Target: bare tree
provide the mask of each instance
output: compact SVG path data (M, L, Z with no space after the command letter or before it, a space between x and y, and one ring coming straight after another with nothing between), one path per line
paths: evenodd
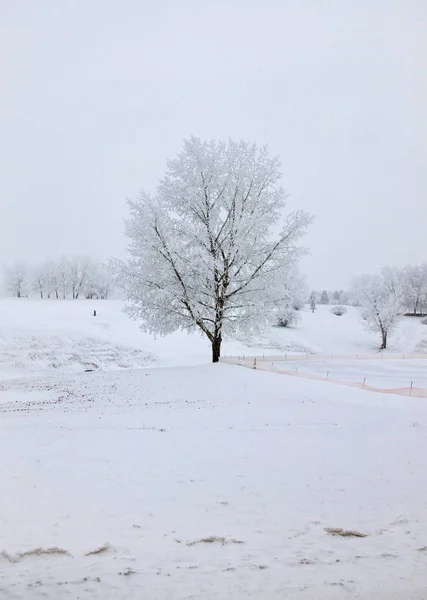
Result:
M287 194L278 184L280 178L279 159L269 157L267 149L241 142L203 142L196 138L190 138L177 158L169 162L167 174L160 183L155 197L143 192L137 200L129 202L131 216L126 225L126 233L130 240L130 260L114 262L116 280L128 297L127 313L134 318L141 318L144 330L164 335L178 329L201 330L211 343L213 363L219 361L223 336L238 331L250 331L264 326L286 298L285 284L288 276L304 251L298 244L312 218L301 210L283 217Z

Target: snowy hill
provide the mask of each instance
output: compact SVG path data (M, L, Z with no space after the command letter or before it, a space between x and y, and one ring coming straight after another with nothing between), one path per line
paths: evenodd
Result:
M138 324L130 320L122 311L122 301L55 301L1 299L0 304L0 378L59 372L81 372L87 369L110 370L151 366L180 366L210 362L210 350L208 341L197 334L189 335L179 332L164 338L155 338L140 331ZM378 348L378 340L374 335L366 332L360 322L358 309L349 308L348 313L340 317L331 314L330 307L319 306L314 314L308 311L301 311L299 326L289 329L272 327L262 335L252 339L226 340L223 347L223 354L317 353L355 354L359 352L375 352ZM413 352L426 350L427 326L421 325L420 320L408 318L403 320L395 334L391 338L388 352ZM98 316L92 316L95 309Z

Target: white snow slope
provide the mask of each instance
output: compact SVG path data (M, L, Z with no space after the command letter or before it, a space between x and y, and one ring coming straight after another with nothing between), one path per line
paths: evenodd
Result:
M427 544L427 409L425 400L386 395L222 364L215 365L69 374L46 374L45 361L38 377L23 347L25 377L13 378L18 369L10 368L0 387L0 599L161 600L217 599L296 600L426 600ZM196 339L176 336L162 341L163 354L149 345L138 348L136 332L117 316L95 326L73 314L67 327L65 315L59 308L56 318L26 323L10 311L8 321L0 321L3 339L51 336L56 330L57 340L93 338L94 326L104 340L158 356L158 363L201 360ZM331 527L357 530L368 537L340 537L324 531Z
M152 366L182 366L202 364L210 361L209 341L199 335L180 332L164 338L155 338L140 331L137 323L130 320L122 311L123 303L119 301L61 301L54 300L0 299L0 379L28 375L35 375L59 372L81 372L87 369L111 370ZM272 327L263 335L253 339L226 340L223 346L223 355L241 355L295 353L328 353L345 354L370 353L378 351L378 336L366 332L360 322L359 310L350 308L347 314L341 317L331 314L330 307L319 306L314 314L301 310L301 321L298 327L292 329ZM389 352L427 352L427 326L421 324L419 319L405 318L390 340ZM92 316L95 309L98 316Z

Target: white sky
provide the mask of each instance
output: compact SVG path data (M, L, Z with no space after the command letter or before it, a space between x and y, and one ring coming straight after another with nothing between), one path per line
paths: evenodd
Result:
M205 138L239 138L266 144L283 159L284 185L291 195L290 208L303 208L318 215L305 241L313 254L303 263L311 285L318 287L345 287L353 275L375 271L387 264L400 265L427 261L427 2L423 0L183 0L150 2L141 0L0 0L0 264L19 258L34 260L62 254L88 253L100 258L124 254L123 217L126 211L125 197L134 197L141 188L153 189L164 171L165 161L179 152L183 138L192 134Z

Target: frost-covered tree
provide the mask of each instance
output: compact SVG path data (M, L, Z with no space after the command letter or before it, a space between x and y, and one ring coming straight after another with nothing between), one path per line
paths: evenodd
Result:
M422 313L427 299L427 263L412 266L407 266L401 270L402 283L404 287L404 298L407 309L415 315L418 313Z
M402 290L395 281L391 286L389 275L385 270L381 276L377 275L364 275L354 280L353 287L355 295L362 309L362 315L369 330L379 332L381 336L381 344L380 349L386 349L389 337L395 328L401 318L403 305L403 295Z
M74 257L68 261L68 277L69 285L73 299L77 299L85 277L85 272L82 273L81 269L80 258Z
M293 308L292 304L284 303L278 312L277 324L281 327L290 327L298 323L298 315L297 311Z
M33 279L33 289L39 294L42 299L45 297L45 273L42 265L41 267L36 268Z
M341 290L340 293L340 304L343 305L349 305L351 304L352 296L351 291L347 290Z
M88 257L73 257L69 259L64 257L58 261L48 260L31 269L31 282L32 288L40 298L66 298L70 296L76 299L84 295L87 299L98 298L106 299L109 295L111 275L106 266Z
M307 288L305 279L300 273L298 268L290 270L287 276L287 280L284 286L284 296L285 298L278 309L278 315L277 319L280 326L289 327L287 326L295 325L298 321L298 312L304 304L307 292Z
M388 267L383 268L381 272L382 281L386 289L390 291L390 293L394 294L398 293L402 296L403 288L403 283L402 270L395 267L386 266Z
M99 293L98 289L99 285L99 271L100 267L98 263L87 258L84 264L84 276L83 281L80 287L80 291L88 299L99 298Z
M320 304L324 305L328 305L329 303L329 298L328 294L326 290L323 290L321 296L320 300Z
M9 293L18 298L21 298L28 294L28 268L27 264L21 261L17 261L11 266L6 268L4 274L6 287Z
M313 313L316 309L317 295L317 293L313 290L310 295L309 299L310 309L311 309Z
M84 293L87 299L97 298L98 299L107 299L109 293L111 276L105 265L92 261L86 261L86 273L84 287Z
M300 274L299 268L295 268L293 272L290 271L288 280L285 285L285 289L288 290L290 296L292 300L292 306L296 312L300 310L304 307L308 291L308 288L305 276Z
M78 299L80 295L84 292L85 286L91 275L91 271L95 269L93 261L88 257L78 256L80 257L74 257L68 261L68 277L71 294L73 299Z
M55 297L57 300L59 297L59 280L60 268L59 263L53 260L48 260L45 264L46 287L47 291L47 298Z
M101 299L108 299L111 289L111 274L106 264L101 264L98 269L97 274L97 297Z
M64 255L56 264L55 292L55 296L58 298L66 299L69 293L70 287L70 274L69 261Z
M204 142L194 137L184 142L184 149L175 159L168 162L167 174L161 181L154 196L142 192L137 200L129 202L131 215L126 224L126 233L130 241L130 259L115 262L116 281L126 294L128 301L126 311L131 317L142 319L142 329L164 335L179 329L201 331L211 342L213 363L219 361L223 335L244 331L258 330L269 322L286 297L285 285L288 275L304 251L298 244L312 218L305 213L297 211L284 216L287 195L279 185L281 176L278 157L271 158L266 148L243 142Z
M33 276L32 280L33 288L41 298L50 298L55 293L56 283L56 265L54 261L48 260L37 266L33 271Z
M338 305L341 303L341 299L342 291L336 290L335 290L332 296L332 299L333 303Z

